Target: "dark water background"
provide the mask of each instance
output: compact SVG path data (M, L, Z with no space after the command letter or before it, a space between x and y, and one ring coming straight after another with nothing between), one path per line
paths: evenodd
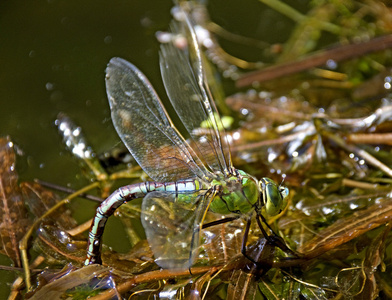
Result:
M87 184L87 180L81 176L79 167L73 158L65 151L54 124L57 113L63 112L70 116L83 130L89 142L98 153L109 150L118 143L119 139L112 126L104 85L104 70L111 57L120 56L134 63L146 74L165 102L165 96L159 73L158 56L159 46L155 38L155 31L166 30L171 19L170 11L172 0L113 0L109 1L97 0L59 0L37 1L5 0L0 2L0 136L9 135L23 154L16 163L21 181L37 178L77 189ZM286 41L293 25L291 21L255 0L235 1L220 0L209 3L210 12L215 22L233 32L273 43ZM93 216L95 204L81 200L71 205L79 221L85 221ZM13 272L0 271L0 300L8 296L8 283L16 276ZM231 53L249 59L258 59L256 49L236 48L231 43L225 43ZM118 250L124 250L118 241L123 233L120 229L104 239ZM10 265L10 261L2 255L0 264ZM297 9L306 10L306 5L301 9L301 1L296 1Z

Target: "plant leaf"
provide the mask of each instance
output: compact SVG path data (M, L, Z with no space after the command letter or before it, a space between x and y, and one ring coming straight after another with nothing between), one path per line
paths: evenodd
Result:
M52 207L57 204L60 200L59 196L51 191L44 188L39 183L31 182L22 182L20 186L27 203L32 213L37 217L41 216ZM59 208L47 217L46 219L54 222L58 225L63 229L69 229L74 228L77 224L75 220L71 216L70 210L69 210L64 206Z
M28 223L27 212L20 189L18 185L18 176L15 167L15 154L13 144L9 138L0 138L0 252L6 255L13 260L16 266L21 266L19 247L19 241L25 234Z

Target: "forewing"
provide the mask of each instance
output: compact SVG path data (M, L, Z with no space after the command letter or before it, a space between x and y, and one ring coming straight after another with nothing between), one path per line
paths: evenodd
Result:
M154 254L156 263L163 268L168 269L188 269L193 264L199 249L199 243L200 233L199 231L201 219L204 213L198 213L206 207L203 203L205 196L199 193L189 194L193 200L187 203L179 203L176 199L175 194L167 192L151 192L143 199L142 210L142 223L151 249Z
M174 36L180 36L171 42L161 46L160 63L162 76L167 93L172 104L193 140L195 144L194 149L202 160L205 165L209 167L211 171L226 174L231 170L231 162L229 146L228 142L223 131L223 127L208 87L203 69L202 58L200 50L194 30L187 17L180 23L174 22L171 27ZM205 124L208 128L201 135L199 129L201 124ZM181 39L187 43L180 45L179 40Z
M173 126L159 98L148 80L140 70L130 63L120 58L112 58L106 70L106 87L111 110L112 119L118 134L133 156L147 174L156 181L173 181L196 176L200 178L205 174L202 163L184 139Z

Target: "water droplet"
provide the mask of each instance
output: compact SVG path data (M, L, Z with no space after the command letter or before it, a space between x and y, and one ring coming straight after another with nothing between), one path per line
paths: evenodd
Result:
M46 90L50 91L53 90L54 86L54 84L50 82L47 82L45 86Z
M110 36L106 36L104 39L104 43L107 44L113 43L112 42L112 36L108 35Z
M63 132L64 136L70 136L71 134L71 130L67 127L65 128L64 128Z
M323 207L322 210L325 215L327 215L333 212L333 209L332 209L328 207Z
M81 132L81 128L79 127L75 129L74 129L72 133L74 137L75 136L79 136Z
M241 135L238 131L233 133L233 138L234 140L238 140L241 136Z
M336 69L338 65L337 64L334 60L330 59L326 62L326 65L329 69L334 70Z
M286 103L287 101L287 97L283 96L279 98L279 101L282 103Z
M245 116L249 114L249 110L245 108L242 108L240 111L241 114Z
M277 157L278 156L274 153L269 153L268 156L268 162L273 162Z
M77 246L76 248L75 244L71 243L67 243L66 248L68 249L66 250L72 251L76 251L77 250Z

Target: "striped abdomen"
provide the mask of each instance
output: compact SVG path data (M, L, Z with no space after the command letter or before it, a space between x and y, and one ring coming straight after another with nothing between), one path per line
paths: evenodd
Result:
M182 180L175 182L164 183L156 182L144 182L121 187L114 192L98 207L90 229L88 241L87 254L85 265L96 263L101 263L100 251L101 245L101 239L107 219L113 214L116 209L124 203L139 198L143 198L147 193L155 191L164 191L171 192L176 195L176 199L179 201L186 201L190 198L187 194L201 190L201 184L198 180L192 179L188 179L186 180Z

